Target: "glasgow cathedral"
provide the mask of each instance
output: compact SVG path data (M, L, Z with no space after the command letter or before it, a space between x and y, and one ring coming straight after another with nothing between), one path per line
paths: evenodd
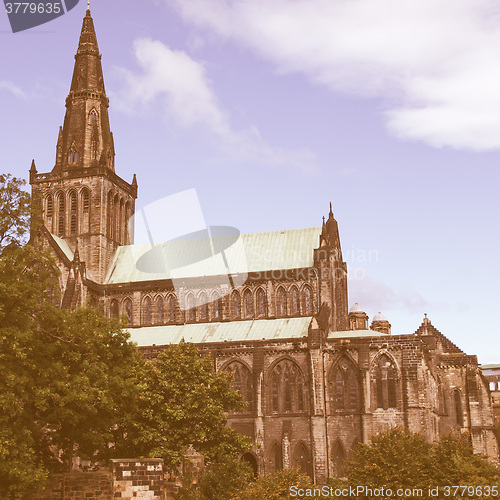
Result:
M228 415L228 425L251 438L256 446L244 457L259 474L297 465L318 483L324 483L327 477L343 475L343 464L359 443L367 443L371 435L389 426L399 425L410 431L421 432L430 442L451 431L470 432L475 452L491 457L498 457L489 389L475 356L466 354L439 331L426 316L412 334L394 334L386 317L379 313L371 321L358 303L349 307L347 297L347 266L343 260L337 222L331 208L319 227L238 235L228 239L225 252L230 270L213 262L222 252L199 262L169 268L168 263L192 251L195 255L206 240L199 238L161 244L155 249L147 245L134 245L132 224L138 187L135 175L130 184L118 175L98 44L91 13L87 10L82 27L64 121L57 138L55 166L39 174L33 161L30 171L32 194L41 204L43 224L38 237L54 253L60 270L59 293L54 295L63 308L76 308L88 301L103 309L107 315L124 318L132 339L147 358L153 361L164 346L184 340L195 343L200 351L212 357L215 369L233 373L233 387L239 390L248 406ZM154 271L138 264L148 255L169 257Z

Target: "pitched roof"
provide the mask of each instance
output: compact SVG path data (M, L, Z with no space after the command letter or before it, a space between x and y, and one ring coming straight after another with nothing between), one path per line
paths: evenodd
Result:
M298 318L290 318L251 320L227 322L153 326L127 329L131 336L131 341L136 342L139 347L158 345L178 344L183 338L186 342L198 343L221 342L228 342L289 339L307 337L312 317L302 317Z
M373 330L350 330L346 331L333 331L328 334L328 339L352 338L367 337L390 337L390 335L388 334Z
M169 279L178 279L233 274L245 275L250 272L259 272L313 267L313 250L318 247L321 227L243 234L236 242L227 247L224 251L208 258L199 258L206 255L207 239L175 240L153 246L147 244L122 246L117 249L105 282L111 284ZM187 265L171 265L173 262L180 262Z

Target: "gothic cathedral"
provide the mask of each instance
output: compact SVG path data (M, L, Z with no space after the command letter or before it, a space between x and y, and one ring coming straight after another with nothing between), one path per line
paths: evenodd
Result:
M61 272L57 299L62 307L75 308L89 300L103 308L107 315L125 317L131 337L147 357L153 360L165 345L185 339L212 356L215 368L233 373L234 384L248 404L243 410L228 415L228 425L251 437L257 446L244 456L259 474L297 465L321 485L329 476L342 476L344 460L349 458L357 443L369 441L369 436L388 426L400 425L411 431L421 431L430 441L454 429L470 432L475 452L498 458L489 390L475 356L465 354L425 319L413 334L393 335L387 318L378 313L369 326L368 317L358 303L347 309L347 265L343 262L338 227L331 208L320 227L240 235L235 246L247 259L236 259L228 280L216 265L190 265L150 272L136 265L149 249L134 245L131 225L137 194L136 177L129 183L117 175L114 162L115 154L99 51L90 10L84 17L64 120L57 139L55 166L47 173L38 173L33 161L29 174L33 197L41 203L43 222L39 237L54 252ZM164 254L186 251L185 245L161 247ZM200 240L191 240L192 246L200 245Z

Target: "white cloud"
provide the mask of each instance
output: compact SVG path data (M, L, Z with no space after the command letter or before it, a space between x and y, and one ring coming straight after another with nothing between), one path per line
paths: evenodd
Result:
M2 80L0 82L0 91L2 90L6 90L19 97L25 97L25 94L20 87L17 86L10 81L6 81Z
M155 105L158 99L162 99L168 113L176 118L183 127L204 126L218 138L219 154L217 161L230 163L241 162L251 162L274 166L292 167L308 172L316 171L316 158L308 149L288 151L269 146L261 136L256 127L236 131L231 126L229 117L219 104L203 64L193 59L183 51L172 50L161 42L148 39L139 39L134 42L134 53L142 71L137 72L121 69L126 85L119 97L119 105L122 109L130 104Z
M500 5L493 0L303 0L165 0L175 5L185 20L249 47L274 64L279 72L304 74L312 81L326 86L332 90L381 97L386 103L385 119L389 130L401 138L421 140L435 146L485 150L500 148Z

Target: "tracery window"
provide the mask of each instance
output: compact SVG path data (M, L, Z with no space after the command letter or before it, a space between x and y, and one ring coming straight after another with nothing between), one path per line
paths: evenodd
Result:
M91 154L91 159L97 159L98 155L98 134L97 117L97 113L95 109L92 109L90 113L89 122L90 122L91 132L90 148Z
M330 377L329 385L330 389L330 397L332 404L332 409L337 410L356 410L359 406L358 397L359 391L358 386L358 382L355 368L350 360L344 355L335 366Z
M151 299L150 297L146 297L144 301L144 323L147 324L151 324L152 320L152 314Z
M73 163L71 164L77 163L78 159L78 153L74 144L72 146L69 151L68 155L68 159L69 163Z
M278 292L278 308L279 316L283 317L286 316L287 309L286 298L286 294L284 288L281 287Z
M248 317L253 317L254 312L253 307L253 298L252 294L250 290L246 290L244 296L245 312L245 316Z
M233 376L233 380L230 384L232 389L237 391L242 395L242 399L248 403L246 407L238 411L233 411L230 413L245 414L251 413L253 408L253 390L252 375L250 371L243 363L237 361L233 361L223 370L227 373L231 373Z
M390 357L385 354L379 358L375 371L376 406L378 408L388 409L397 407L396 386L397 372L393 362Z
M306 389L304 376L298 365L294 361L286 359L280 362L274 367L270 376L270 403L273 413L294 413L306 411Z

